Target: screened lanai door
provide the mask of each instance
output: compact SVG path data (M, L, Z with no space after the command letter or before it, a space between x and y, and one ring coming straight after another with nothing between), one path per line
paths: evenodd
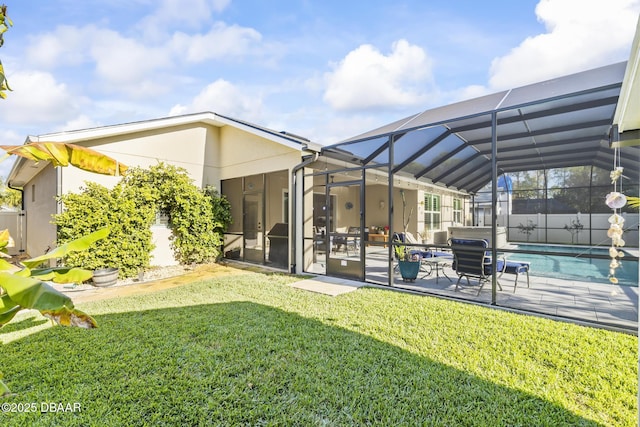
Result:
M335 183L328 185L328 212L333 213L329 217L327 230L328 248L327 254L328 258L327 269L327 275L363 280L362 232L363 228L362 223L363 212L361 204L362 190L362 185L361 181Z

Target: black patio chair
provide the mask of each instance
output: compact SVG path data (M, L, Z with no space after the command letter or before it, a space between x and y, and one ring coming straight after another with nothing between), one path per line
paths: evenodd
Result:
M457 291L463 277L466 277L467 284L471 285L470 278L476 278L480 286L477 295L479 295L485 283L487 283L493 274L493 269L491 256L488 252L488 242L483 239L450 238L449 242L453 255L453 260L452 267L458 276L458 280L456 284L455 291ZM496 267L498 272L504 272L505 262L504 258L498 258ZM500 290L502 290L500 283L497 283Z

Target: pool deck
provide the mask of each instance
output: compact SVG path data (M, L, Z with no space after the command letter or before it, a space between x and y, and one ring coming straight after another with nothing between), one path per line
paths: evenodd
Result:
M502 291L497 291L496 305L502 308L512 309L534 314L539 314L611 329L621 329L638 333L638 287L607 284L579 282L534 276L530 276L530 287L527 287L526 278L521 276L514 293L514 275L505 275L498 281L502 286ZM491 283L485 285L478 296L478 285L467 286L464 278L461 283L461 287L455 292L456 275L453 270L445 271L452 281L440 278L437 284L435 279L424 279L409 284L396 279L394 287L451 298L456 298L473 302L487 304L491 304Z
M492 292L490 283L485 285L479 295L477 281L472 280L469 286L464 278L456 292L455 288L458 277L450 266L444 266L437 278L434 271L429 276L422 272L414 282L404 282L398 273L394 273L393 285L389 287L387 269L385 261L368 255L366 265L366 283L370 286L442 297L535 315L539 315L586 325L637 334L638 330L638 286L622 286L609 283L600 283L558 279L530 274L530 284L527 288L526 275L520 275L514 292L515 275L505 274L498 280L503 289L496 292L496 305L491 305ZM324 266L315 264L316 272L324 272ZM322 281L322 275L317 278Z

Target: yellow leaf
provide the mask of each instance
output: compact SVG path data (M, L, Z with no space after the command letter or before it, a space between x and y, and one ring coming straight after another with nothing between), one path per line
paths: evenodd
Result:
M35 161L51 161L54 166L67 166L70 164L84 170L96 173L115 176L124 175L128 167L114 159L91 149L71 144L52 142L35 142L19 146L3 145L0 148L4 150L9 154L14 154Z

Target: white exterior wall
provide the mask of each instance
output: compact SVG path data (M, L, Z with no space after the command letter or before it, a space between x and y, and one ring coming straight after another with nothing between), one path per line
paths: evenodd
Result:
M80 144L109 156L131 167L148 167L162 162L184 168L197 186L202 187L212 184L219 192L221 179L285 170L284 182L272 185L285 186L290 179L290 170L301 161L301 149L275 142L230 126L217 127L201 123L195 123L101 138ZM25 209L27 213L27 250L34 256L44 253L45 248L55 246L56 236L55 227L51 222L51 215L56 213L55 195L79 191L86 181L96 182L110 188L117 184L121 178L91 173L72 167L55 169L48 166L25 186ZM176 265L169 242L170 230L165 227L153 226L152 230L155 249L151 255L151 265ZM282 211L279 201L267 214L280 222ZM36 189L36 203L31 203L31 185Z
M168 129L161 129L100 139L83 145L113 158L130 167L149 167L162 162L184 168L192 178L197 186L215 185L219 189L218 165L215 146L218 141L219 129L214 127L205 125L184 125ZM63 169L62 176L61 191L65 193L78 191L85 181L93 181L109 187L114 186L121 178L96 174L71 167Z
M220 129L219 159L220 171L219 179L221 180L281 170L289 171L301 161L301 151L275 142L269 141L235 128L228 126Z
M608 219L611 215L609 212L600 214L581 214L580 222L585 228L574 236L568 230L564 229L565 225L570 226L572 220L576 220L576 214L550 214L546 215L540 214L516 214L508 216L508 236L510 241L516 241L533 243L546 242L561 244L589 244L590 239L592 244L596 246L609 246L611 241L607 234L609 226ZM638 213L623 213L622 215L625 219L625 231L623 237L628 246L635 246L638 241ZM527 226L530 222L537 226L527 235L518 225ZM507 216L499 216L500 225L507 225ZM593 229L589 237L589 228ZM549 230L545 233L547 226Z

